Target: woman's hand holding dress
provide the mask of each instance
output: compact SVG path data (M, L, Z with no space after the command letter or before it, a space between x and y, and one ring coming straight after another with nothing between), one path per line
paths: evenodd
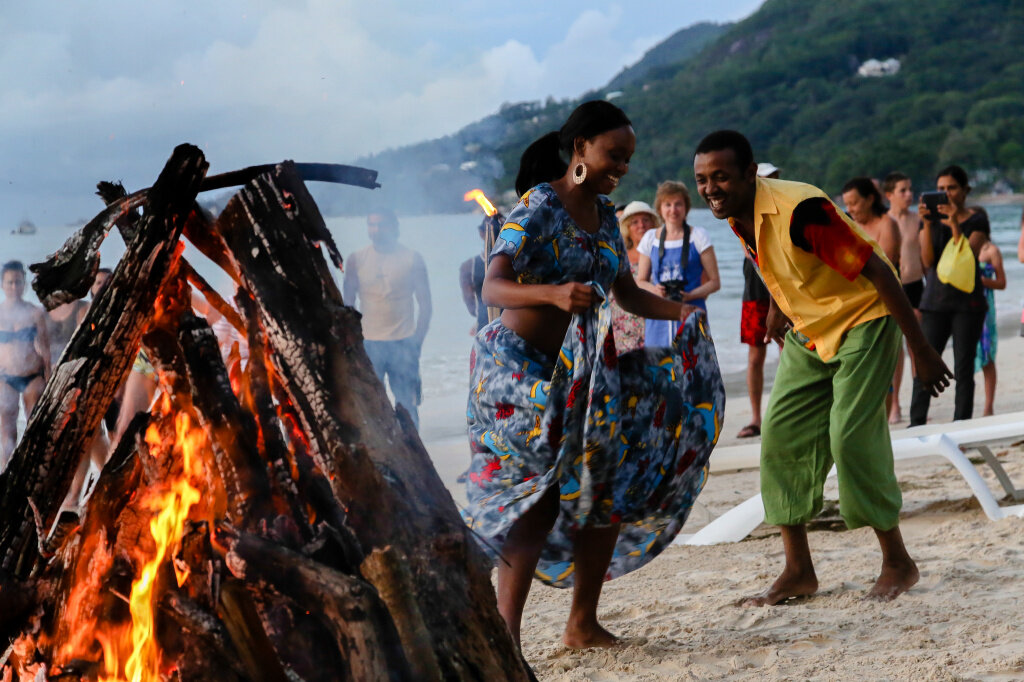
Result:
M560 309L573 314L585 312L593 305L595 297L595 289L590 285L577 282L570 282L553 287L551 303Z

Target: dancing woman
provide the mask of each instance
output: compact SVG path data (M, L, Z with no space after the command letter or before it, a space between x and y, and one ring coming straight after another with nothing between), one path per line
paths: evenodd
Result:
M720 431L724 393L712 343L701 310L640 290L633 279L612 204L606 198L627 172L636 141L630 121L620 109L602 100L578 106L560 130L537 139L523 154L515 188L523 196L508 217L492 250L482 292L485 303L505 309L501 316L478 332L472 354L468 420L473 459L467 477L467 522L498 556L498 607L517 643L522 614L533 576L557 587L574 586L573 602L562 641L570 647L611 646L617 639L598 623L596 609L603 581L642 566L669 544L681 527L705 480L707 460ZM679 329L669 348L638 350L618 356L610 326L609 288L623 309L641 317L677 320Z

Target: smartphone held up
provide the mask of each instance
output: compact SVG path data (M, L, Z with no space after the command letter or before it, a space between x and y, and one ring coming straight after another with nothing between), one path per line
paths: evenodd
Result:
M928 209L928 213L925 217L933 222L937 222L941 221L943 214L938 211L938 205L947 205L949 202L946 192L942 191L930 191L922 193L920 199L922 204Z

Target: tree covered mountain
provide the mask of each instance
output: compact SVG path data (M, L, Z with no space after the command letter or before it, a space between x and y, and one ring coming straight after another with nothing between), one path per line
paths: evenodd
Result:
M758 160L768 160L782 168L784 177L812 182L835 194L846 180L857 175L881 176L892 170L903 170L920 186L931 183L934 172L950 162L965 166L977 187L1024 187L1024 2L1001 0L907 2L903 0L849 0L840 3L799 0L768 0L753 15L735 24L675 34L605 86L573 100L504 104L497 113L446 138L390 151L359 162L380 169L385 189L389 182L404 189L399 205L406 210L459 210L462 189L478 185L495 194L511 187L522 150L536 137L559 126L577 103L619 90L615 100L633 120L639 143L629 173L616 193L616 199L651 198L657 182L679 178L692 186L692 151L703 135L718 128L735 128L750 137ZM860 67L870 59L899 61L898 73L881 76L859 75Z
M678 31L646 52L642 59L634 65L626 67L605 86L605 90L614 91L636 84L642 85L645 78L657 78L662 69L668 74L678 69L678 65L696 54L707 44L722 34L732 24L718 24L707 22L701 22Z
M784 176L816 183L834 193L853 175L880 176L899 168L921 183L930 182L935 171L949 163L960 163L989 185L999 177L1020 188L1024 179L1024 4L1010 0L900 2L893 0L848 0L842 3L768 0L757 13L736 25L667 78L630 91L620 99L638 130L637 161L625 190L637 191L667 177L692 178L692 150L701 137L712 129L728 127L743 131L751 139L758 157L783 168ZM894 76L864 77L857 68L869 59L899 59L900 69Z

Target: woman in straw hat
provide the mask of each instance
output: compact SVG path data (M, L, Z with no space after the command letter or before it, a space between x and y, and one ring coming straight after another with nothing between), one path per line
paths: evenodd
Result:
M619 224L632 275L636 278L640 254L638 247L643 235L657 226L657 217L653 210L645 201L632 201L624 208ZM617 351L621 354L643 347L645 323L645 318L626 312L613 299L611 304L612 312L612 327Z

